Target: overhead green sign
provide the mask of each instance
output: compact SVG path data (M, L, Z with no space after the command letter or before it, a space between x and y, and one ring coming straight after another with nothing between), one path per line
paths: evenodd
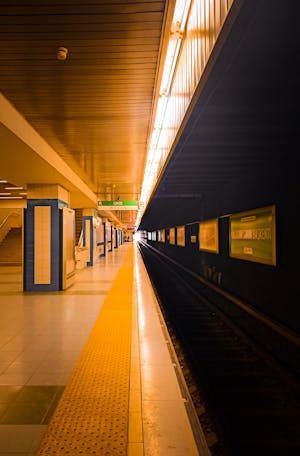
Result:
M137 210L138 208L138 201L136 200L99 200L98 203L98 208L100 209L102 208L106 210Z
M233 257L272 265L276 265L276 251L275 228L275 206L271 206L233 215L230 218L230 256Z

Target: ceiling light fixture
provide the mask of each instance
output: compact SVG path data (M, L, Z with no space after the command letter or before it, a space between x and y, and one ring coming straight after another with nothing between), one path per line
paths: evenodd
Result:
M0 180L0 183L7 183L9 181L5 180Z
M5 187L5 190L23 190L23 187Z
M191 0L177 0L175 7L171 30L170 39L168 45L164 66L163 74L161 83L160 92L163 95L168 95L170 90L176 65L178 59L178 55L180 50L188 16Z
M5 199L9 200L14 199L24 199L20 196L0 196L0 199Z
M141 218L159 174L160 166L163 161L167 156L168 151L161 144L161 136L162 132L168 134L169 132L165 132L166 124L166 113L168 104L170 100L170 95L175 72L186 27L191 3L191 0L177 0L175 5L172 22L170 35L162 73L162 77L160 85L159 96L156 108L153 126L149 139L147 156L141 193L139 210L137 215L136 224L139 225Z
M63 61L67 59L68 49L65 47L62 46L57 49L57 51L56 56L58 60Z
M167 53L166 55L163 73L160 89L160 94L163 95L168 96L169 94L178 57L182 41L182 34L177 30L172 32L168 45Z
M191 0L177 0L176 2L172 23L175 24L179 24L179 27L182 32L185 30L187 20L191 2Z
M161 128L163 123L164 118L166 109L168 102L168 97L163 95L159 97L157 105L155 120L154 125L154 129Z
M12 194L8 192L4 192L2 193L1 191L0 195L3 196L7 196Z

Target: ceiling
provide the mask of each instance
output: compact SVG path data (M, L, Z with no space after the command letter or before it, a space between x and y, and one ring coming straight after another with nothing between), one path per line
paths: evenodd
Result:
M296 62L299 57L299 40L295 34L297 13L292 7L293 1L275 2L246 0L239 3L238 17L233 18L233 9L229 14L225 28L221 32L205 73L196 93L192 112L186 122L184 130L174 147L172 155L164 170L140 225L140 229L152 230L198 220L192 217L201 212L200 208L206 196L225 190L226 185L251 173L254 177L260 168L267 167L273 172L280 172L280 167L292 162L293 147L286 146L299 125L293 122L293 111L296 106L294 101L299 83Z
M129 0L63 0L56 2L49 0L9 0L0 2L0 90L4 95L49 144L90 188L101 198L136 199L139 194L142 180L148 132L151 116L163 25L166 0ZM68 49L67 59L63 61L57 60L56 53L61 45Z

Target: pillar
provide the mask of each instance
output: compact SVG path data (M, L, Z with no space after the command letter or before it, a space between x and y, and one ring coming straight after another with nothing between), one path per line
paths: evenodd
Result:
M106 230L106 222L107 224L106 220L102 222L103 230L103 243L104 241L103 248L103 252L102 256L106 257L107 244L106 233L107 235Z
M113 225L110 225L110 247L109 252L112 252L113 250L113 235L114 229Z
M87 266L93 266L95 261L96 253L96 234L94 226L94 220L97 215L97 211L92 208L83 209L82 225L83 235L83 246L88 248L88 257Z
M57 291L65 288L71 284L75 275L75 252L74 248L75 236L75 230L74 211L68 208L69 204L69 192L59 185L27 184L27 207L24 211L24 254L23 285L25 291Z
M116 227L114 230L114 248L118 248L118 230Z

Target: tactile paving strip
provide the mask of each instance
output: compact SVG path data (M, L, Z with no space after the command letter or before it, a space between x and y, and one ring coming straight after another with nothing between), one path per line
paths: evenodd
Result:
M42 456L67 455L75 456L80 455L127 455L128 416L129 412L129 387L130 371L132 292L133 278L133 253L131 248L126 257L123 265L118 273L111 289L105 301L95 326L76 366L71 379L54 414L40 448L38 455Z

